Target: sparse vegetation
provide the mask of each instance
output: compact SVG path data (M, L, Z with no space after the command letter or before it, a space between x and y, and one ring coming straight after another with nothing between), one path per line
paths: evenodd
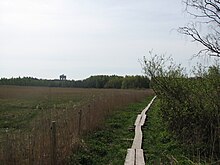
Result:
M117 108L131 103L139 101L148 96L153 94L153 90L127 90L105 89L89 89L57 88L35 87L0 86L0 115L0 162L3 164L49 164L51 157L51 129L50 131L51 121L56 121L57 155L57 160L59 164L64 164L66 159L70 154L72 150L76 150L81 140L81 136L99 127L103 120Z

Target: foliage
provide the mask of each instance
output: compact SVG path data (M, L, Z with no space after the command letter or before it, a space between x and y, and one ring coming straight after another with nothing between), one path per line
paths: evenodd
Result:
M171 133L168 130L167 123L163 121L162 116L162 114L160 110L161 105L160 100L157 99L154 103L150 109L147 114L148 116L146 123L146 127L143 128L143 137L144 135L143 143L143 147L145 154L146 160L146 164L185 164L189 165L194 163L187 158L188 156L180 146L177 141L173 138Z
M132 89L141 88L149 88L149 80L147 77L143 76L125 76L125 77L113 75L114 76L101 75L97 75L99 76L92 76L84 80L80 80L76 81L72 80L51 80L39 79L30 77L16 78L12 78L8 79L4 78L0 79L0 85L10 85L31 86L37 86L56 87L66 87L87 88L114 88L119 89L124 88L122 89L127 89L134 88Z
M106 84L105 84L104 88L114 88L118 89L122 88L122 83L124 80L124 78L122 77L117 76L113 76L113 78L112 76Z
M199 69L194 70L194 77L188 77L188 75L184 73L184 69L180 65L176 65L171 59L156 55L150 60L144 59L144 69L146 73L152 80L152 86L161 101L161 109L163 118L168 124L168 128L175 138L179 140L192 156L199 159L207 159L210 161L219 160L220 150L220 101L220 69L218 64L217 64L206 69L201 66L196 67Z
M143 76L126 76L123 81L122 83L122 87L120 87L124 89L135 88L149 88L149 83L150 83L149 79Z

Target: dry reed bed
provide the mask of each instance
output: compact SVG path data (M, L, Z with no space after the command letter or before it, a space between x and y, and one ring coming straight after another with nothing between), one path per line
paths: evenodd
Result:
M75 95L79 97L83 100L73 104L68 104L58 107L54 103L53 107L43 108L35 107L39 114L30 122L28 130L15 130L11 131L6 129L0 140L0 160L1 164L51 164L51 122L56 120L56 129L57 149L56 153L57 157L57 164L65 164L65 159L69 156L72 151L76 150L78 145L80 142L80 135L99 127L102 122L112 111L118 107L126 105L132 102L137 102L154 93L150 90L127 90L105 89L83 89L61 88L22 87L9 86L0 86L0 99L3 99L30 98L34 99L44 97L50 101L49 97L58 97L71 96Z

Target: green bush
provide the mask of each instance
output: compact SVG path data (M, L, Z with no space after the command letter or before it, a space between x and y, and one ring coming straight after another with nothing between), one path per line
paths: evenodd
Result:
M192 157L199 160L203 159L212 162L220 159L220 66L217 64L206 69L201 66L194 69L194 76L190 77L184 73L184 69L180 65L176 65L171 58L166 58L163 56L155 56L150 60L146 60L144 57L144 68L145 72L151 79L151 85L157 95L161 101L161 110L163 119L168 125L170 131L177 140L191 153Z

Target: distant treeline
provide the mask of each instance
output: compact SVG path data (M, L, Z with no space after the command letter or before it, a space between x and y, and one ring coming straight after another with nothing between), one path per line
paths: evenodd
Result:
M82 80L76 80L78 81L72 80L63 80L63 81L56 79L55 80L39 79L30 77L26 77L20 78L22 77L6 79L8 78L1 78L0 81L0 85L9 85L30 86L35 86L56 87L65 87L86 88L107 88L128 89L134 89L149 88L150 80L145 76L125 76L125 77L114 75L110 76L106 75L100 75L96 76L92 76L86 79Z

